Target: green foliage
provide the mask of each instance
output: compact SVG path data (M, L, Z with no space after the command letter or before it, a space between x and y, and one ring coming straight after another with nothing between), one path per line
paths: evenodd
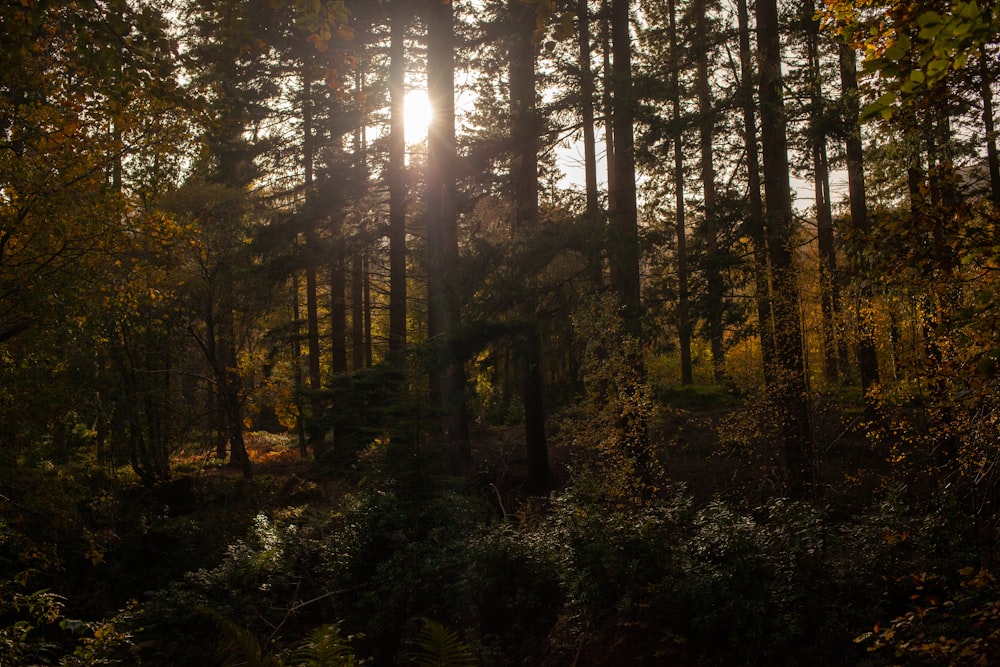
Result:
M864 51L864 69L870 73L876 73L888 90L862 110L861 119L867 120L878 117L888 119L905 106L921 103L924 97L935 92L940 93L949 74L964 68L980 46L992 40L999 20L996 8L984 7L975 0L959 0L949 3L947 9L933 3L900 3L877 0L854 2L827 0L824 12L824 24Z
M10 582L0 588L0 644L0 662L11 667L30 666L44 664L58 664L64 667L86 667L96 665L116 665L125 664L133 644L130 629L135 603L107 619L97 622L88 622L67 617L64 610L65 600L52 592L44 590L25 592L20 585Z
M1000 657L1000 592L996 579L988 570L965 567L957 572L957 577L943 577L938 574L923 572L905 577L911 591L909 610L884 624L877 623L872 631L861 634L853 641L866 645L869 652L883 652L891 650L895 658L906 660L907 664L960 665L994 665Z
M650 446L648 430L656 408L644 368L642 347L639 341L625 332L617 302L612 296L594 301L574 317L574 331L577 341L585 347L581 369L585 393L578 410L562 420L560 437L575 448L591 453L596 453L597 479L603 479L604 493L623 502L640 501L654 493L662 471Z
M308 635L293 652L292 664L304 667L352 667L365 664L364 660L358 659L349 645L354 640L355 636L344 637L341 632L339 623L321 625L311 631Z
M411 647L407 653L408 662L419 667L471 667L477 664L470 647L462 640L458 634L436 621L424 618L420 619L422 624L420 629L411 641Z

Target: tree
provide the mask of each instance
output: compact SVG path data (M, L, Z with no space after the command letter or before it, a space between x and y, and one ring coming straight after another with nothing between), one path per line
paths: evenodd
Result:
M871 231L868 213L861 128L857 120L860 112L855 52L851 46L841 43L839 47L839 59L845 118L846 136L845 145L852 234L856 240L851 256L853 273L860 282L855 315L858 329L858 363L860 382L864 397L865 414L869 421L874 421L878 414L875 391L880 381L873 320L873 292L870 279L866 278L871 271L870 258L866 256L866 241Z
M761 194L761 182L754 91L754 73L750 39L749 18L746 0L737 0L737 14L740 61L740 106L742 113L744 140L746 148L747 196L747 217L744 227L750 239L753 255L753 269L758 327L765 383L770 384L774 381L771 372L775 365L774 342L774 332L772 316L764 210Z
M435 375L447 439L452 448L452 465L457 469L467 465L471 456L464 394L465 386L464 361L458 351L455 338L459 324L459 305L457 299L457 280L458 238L456 200L455 107L453 7L450 2L428 2L426 9L428 51L427 56L428 96L435 114L428 130L427 189L428 296L429 300L428 336L437 349L438 360Z
M773 290L771 304L774 325L775 365L768 391L771 400L779 411L779 426L785 449L789 492L794 496L804 495L813 482L812 439L808 395L805 382L797 277L794 260L795 226L792 214L787 142L781 71L781 57L777 8L775 0L757 0L757 17L763 182L765 195L767 240Z
M390 276L389 315L389 348L391 356L397 356L405 349L407 324L406 311L406 207L407 187L405 177L405 42L408 4L403 0L390 0L390 47L389 82L391 106L390 152L387 178L390 196L389 209Z
M515 237L525 237L539 226L538 198L538 138L541 124L536 107L535 68L536 52L536 10L532 5L521 0L509 0L509 9L513 28L509 49L509 63L512 158L511 169L513 223L512 230ZM550 489L550 474L545 429L545 423L541 341L529 302L526 298L523 302L523 347L520 352L521 393L525 412L525 438L528 462L528 492L543 495Z
M611 0L610 15L613 59L609 86L612 93L611 124L614 149L613 169L614 177L609 194L611 205L609 214L608 249L611 285L620 298L627 330L637 338L640 333L640 255L636 193L636 174L634 144L635 96L632 88L630 0Z
M719 247L718 217L713 148L714 120L715 116L709 72L709 1L699 0L695 6L695 41L701 46L697 50L697 66L696 85L699 108L699 130L704 217L705 272L708 330L708 337L712 354L713 376L716 383L722 382L725 372L725 357L723 319L723 285Z

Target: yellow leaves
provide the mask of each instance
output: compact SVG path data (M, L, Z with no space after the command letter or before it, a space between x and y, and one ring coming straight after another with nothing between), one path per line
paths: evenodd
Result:
M904 531L901 533L893 533L888 531L883 534L883 539L887 544L892 545L903 543L910 537L910 531Z

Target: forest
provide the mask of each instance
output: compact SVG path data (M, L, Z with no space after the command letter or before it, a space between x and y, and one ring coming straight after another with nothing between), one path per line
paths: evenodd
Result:
M3 0L0 4L0 665L294 666L469 665L1000 665L1000 158L994 101L1000 67L1000 5L969 0Z

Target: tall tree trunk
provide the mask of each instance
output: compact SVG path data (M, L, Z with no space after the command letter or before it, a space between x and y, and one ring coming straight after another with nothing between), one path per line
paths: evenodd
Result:
M311 399L311 418L314 424L309 427L309 444L313 451L314 458L320 458L326 453L327 445L324 431L314 423L320 418L323 408L319 393L322 384L319 324L317 269L319 252L315 218L313 159L314 145L311 87L311 83L307 65L303 65L303 154L305 195L304 250L306 285L306 303L308 376Z
M594 97L595 90L591 59L589 0L578 0L577 6L578 22L578 39L580 78L580 108L583 130L585 185L586 206L584 223L590 239L604 238L603 216L600 210L597 173ZM596 289L603 287L603 268L599 243L591 246L588 259L590 279Z
M365 280L363 287L363 311L365 336L364 345L364 351L365 367L369 368L373 368L372 321L371 292L371 280ZM369 251L366 249L363 255L363 272L366 277L371 275Z
M536 75L535 71L536 49L533 37L536 21L535 7L520 0L510 0L508 5L514 28L509 47L509 67L512 156L511 169L513 220L512 231L515 237L528 235L537 229L539 222L538 197L538 138L541 128L536 109ZM545 494L550 488L550 473L546 440L541 346L533 304L526 299L522 303L522 317L526 329L520 358L521 392L525 415L525 437L528 468L528 493Z
M697 93L699 101L699 132L701 155L701 176L703 188L705 225L705 267L707 294L708 331L712 361L714 382L722 383L725 373L725 360L723 322L723 284L718 253L718 229L715 174L713 158L714 112L712 105L708 56L708 0L698 0L696 21L697 63Z
M995 122L993 96L993 87L994 77L990 76L989 53L986 45L979 45L979 70L985 139L991 190L991 199L995 206L1000 206L1000 156L997 145L997 134Z
M632 85L631 60L630 0L611 0L612 74L610 83L612 92L612 125L614 150L613 189L609 198L612 203L609 215L608 251L611 287L620 299L623 328L627 335L641 341L640 255L636 193L636 175L634 145L635 100ZM618 429L621 434L623 451L635 467L636 487L647 495L656 483L654 478L655 462L649 446L648 426L643 415L634 410L624 410L618 417ZM638 395L647 376L640 344L625 346L630 351L627 363L635 370L629 381L636 385L625 389L629 394Z
M841 43L839 50L842 94L847 103L848 123L849 132L845 143L852 230L856 239L861 239L860 248L856 247L852 255L851 265L858 285L858 292L855 314L858 330L858 370L864 398L865 416L870 422L878 418L878 406L874 391L880 381L873 317L874 292L869 277L870 268L866 248L871 227L867 211L863 148L858 120L859 112L859 96L856 65L856 54L852 46Z
M615 208L614 198L616 194L615 180L616 174L616 166L613 120L612 60L611 31L611 11L608 0L602 0L600 16L600 34L602 53L602 72L603 76L602 99L602 104L604 115L604 138L606 158L608 205L609 210Z
M775 358L769 275L769 264L766 241L763 203L761 195L760 165L757 142L756 109L754 98L753 56L751 49L747 0L737 0L740 65L740 89L746 149L748 197L748 215L745 226L753 248L754 262L755 303L757 312L763 371L766 385L773 383L772 371Z
M583 128L586 213L588 217L595 216L599 214L594 103L594 82L591 64L590 22L589 7L589 0L577 0L578 26L578 39L580 78L580 109Z
M465 380L463 360L458 352L454 338L459 319L456 271L458 256L457 214L456 210L454 44L453 11L451 2L433 2L427 3L427 70L428 96L434 112L428 131L427 184L428 296L428 327L431 340L439 341L438 384L446 438L451 445L452 465L456 472L465 469L471 460L464 392Z
M391 0L391 9L389 81L390 103L390 122L389 161L387 175L390 198L389 223L390 283L389 306L389 353L394 363L398 363L406 344L407 331L406 310L406 207L407 189L405 175L405 60L406 0Z
M367 279L363 269L363 249L359 249L351 256L351 315L352 343L351 348L352 370L357 370L365 367L364 350L364 313L363 309L364 285Z
M346 271L347 258L344 239L340 237L335 240L332 260L329 273L331 332L330 330L331 375L335 376L346 372L348 368L347 361L347 313L346 292L347 288ZM338 225L340 228L338 236L343 233L342 225Z
M779 411L780 429L784 442L788 479L788 492L794 497L804 496L814 482L813 449L808 397L804 371L801 317L799 306L797 275L794 259L795 241L795 227L792 212L787 151L787 138L782 85L779 28L776 0L757 0L757 14L761 118L761 130L767 236L773 288L772 305L775 333L775 363L774 380L768 391L774 406Z
M818 42L818 27L807 18L807 36L808 68L810 80L810 133L813 168L819 266L819 284L821 304L821 324L823 351L823 372L826 383L833 387L838 381L838 337L836 331L836 318L839 311L839 295L836 280L836 260L830 189L829 169L824 118L824 106L821 67ZM805 6L810 18L814 12L811 0Z
M688 271L684 165L683 128L679 121L682 115L680 100L680 64L677 35L676 4L675 0L668 0L669 22L671 97L672 112L676 128L676 134L673 139L674 167L673 175L675 198L676 232L676 262L678 286L678 296L677 319L682 385L693 385L693 372L691 350L692 328L690 309L689 278Z
M612 122L615 159L614 169L613 206L610 212L608 249L611 285L621 300L626 331L639 338L641 332L640 309L640 276L634 145L634 130L635 102L632 87L631 63L630 0L611 0L612 66Z
M351 258L351 309L352 337L352 369L357 370L365 367L365 339L366 335L364 311L364 293L369 279L364 261L367 250L366 242L359 243ZM354 130L354 143L355 171L360 188L366 188L369 178L367 154L367 144L365 128L369 120L363 106ZM355 90L360 98L366 94L364 88L365 60L362 52L355 74ZM359 235L363 238L367 235L367 220L364 213L357 213Z
M295 430L298 438L300 455L303 459L308 457L308 451L301 395L304 384L301 362L302 358L302 349L300 331L301 327L300 312L299 279L298 274L292 273L292 321L293 325L292 352L294 363L295 401L296 408L295 425Z

